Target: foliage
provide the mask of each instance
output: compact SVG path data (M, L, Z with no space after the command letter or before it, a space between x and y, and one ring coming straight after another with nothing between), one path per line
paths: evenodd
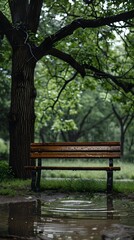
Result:
M0 108L1 112L0 117L0 137L4 139L4 140L8 140L9 139L8 124L8 118L10 103L10 90L11 84L10 69L11 65L10 58L10 49L8 45L7 46L7 41L4 39L2 42L2 47L0 53L0 61L1 65L0 70Z
M7 159L8 153L9 149L8 151L8 142L6 142L2 139L0 137L0 159L4 159L2 160Z
M3 139L0 138L0 151L1 153L5 153L7 151L7 147Z
M0 161L0 182L4 181L2 180L12 179L13 176L12 173L11 169L9 167L7 162L5 161Z

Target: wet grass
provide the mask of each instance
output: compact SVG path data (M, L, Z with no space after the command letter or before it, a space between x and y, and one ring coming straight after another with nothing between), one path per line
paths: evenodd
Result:
M122 181L121 182L119 181L118 181L114 183L114 191L118 193L124 193L125 194L134 193L134 181L130 182L131 181L124 181L126 182Z
M46 190L56 190L60 192L90 192L88 193L106 192L106 179L104 180L84 179L74 179L72 178L68 179L64 179L64 177L61 181L61 179L42 179L41 184L41 192L45 191ZM4 181L4 179L1 183L0 191L0 195L12 196L21 195L25 195L34 194L34 192L31 192L30 185L31 181L29 180L21 180L13 179L10 181L8 180ZM114 184L113 189L115 193L122 193L126 194L130 193L134 193L134 182L132 181L114 181Z
M106 192L106 180L102 180L86 179L76 179L70 178L72 179L61 179L63 180L48 179L42 180L41 185L41 189L42 191L47 190L56 190L56 189L60 191L79 192L88 192L92 193L97 192ZM121 181L114 181L113 188L113 192L118 193L122 193L126 194L130 193L134 193L134 182L126 181L127 182Z
M12 178L11 180L7 179L9 180L6 179L0 182L0 195L10 196L23 195L28 194L30 189L30 182L32 181L28 180L24 180L14 179Z
M61 180L47 179L44 181L42 181L41 186L42 191L45 190L56 190L56 189L60 191L67 192L67 191L70 192L104 192L106 191L106 183L103 181L99 182L101 181L82 179L72 179L74 178L64 179L64 178Z

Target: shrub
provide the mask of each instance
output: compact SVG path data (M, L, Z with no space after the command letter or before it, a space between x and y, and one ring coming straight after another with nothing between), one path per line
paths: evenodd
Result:
M0 139L0 160L3 159L7 159L8 157L8 143L6 142L1 138Z
M13 177L11 169L9 167L7 162L5 161L0 161L0 181L2 181L6 179L11 179Z

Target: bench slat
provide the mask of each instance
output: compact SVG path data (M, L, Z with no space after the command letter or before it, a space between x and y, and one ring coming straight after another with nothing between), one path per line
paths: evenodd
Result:
M81 152L89 152L87 151L93 152L98 151L96 152L101 151L105 152L103 151L109 152L107 151L116 152L120 152L120 146L85 146L87 145L79 146L55 146L43 145L41 146L32 146L31 148L31 152L50 152L48 151L53 152L68 152L66 151L72 152L76 152L74 151Z
M30 157L33 159L38 158L120 158L120 153L103 152L63 152L65 153L59 152L34 152L36 153L31 153Z
M31 143L31 147L34 148L32 147L43 146L120 146L120 142L50 142L46 143L47 142L43 143Z
M25 166L26 169L35 170L42 170L40 169L44 170L42 169L47 170L97 170L112 171L112 170L116 171L120 170L120 167L70 167L66 166L68 167L62 166Z

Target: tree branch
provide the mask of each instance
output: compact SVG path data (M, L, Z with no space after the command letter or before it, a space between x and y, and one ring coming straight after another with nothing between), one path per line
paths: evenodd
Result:
M134 84L132 83L125 82L124 84L120 79L119 81L119 77L113 76L113 75L97 69L97 68L94 67L90 65L86 64L84 64L84 67L87 69L89 69L94 72L94 76L98 78L107 78L111 79L114 84L121 88L126 92L131 92L134 96Z
M26 24L27 16L28 0L8 0L9 5L11 13L12 19L13 24L20 23Z
M62 60L65 62L66 62L72 66L77 72L81 74L82 77L86 76L85 75L85 71L84 67L77 62L72 56L66 53L64 53L61 51L57 49L53 48L47 53Z
M133 105L133 103L129 108L127 112L129 113L126 113L126 117L125 117L123 122L124 126L124 133L126 133L127 129L129 126L131 122L134 118Z
M13 28L11 24L4 14L0 11L0 31L4 36L5 34L8 40L11 45L12 47L13 45L13 37L12 36Z
M43 57L45 53L46 52L52 48L52 45L68 36L73 34L73 32L79 28L84 28L82 29L89 28L95 28L103 26L110 25L116 22L123 21L125 22L126 21L130 19L134 18L134 10L133 10L131 11L130 11L116 15L107 17L106 18L102 18L90 20L82 19L81 18L73 21L72 23L62 28L57 32L46 38L44 40L40 45L37 50L37 53L36 53L38 57L37 58L39 59Z
M29 29L33 32L36 33L39 24L39 20L42 6L43 2L43 0L31 0L29 4L29 1L27 0L8 0L11 13L12 19L13 24L20 23L18 24L26 25L28 29Z
M80 134L82 131L82 129L86 121L86 120L91 113L95 106L97 105L98 101L96 101L94 105L90 107L90 108L84 116L81 122L80 121L79 129L77 134L78 134L79 137L80 135ZM96 98L95 100L97 100Z
M30 3L30 4L28 8L28 27L32 32L36 33L39 23L39 20L42 6L43 2L43 0L31 0Z
M112 112L110 113L106 116L104 117L100 120L99 120L92 125L88 128L86 129L86 133L88 131L89 132L94 128L95 128L99 125L103 123L105 123L103 122L110 118L113 114ZM79 132L79 137L80 137L85 134L85 130L81 130L80 134Z
M113 114L111 111L109 114L104 117L100 120L98 121L89 128L89 131L91 128L91 130L97 126L98 125L105 122L106 120L110 118Z
M123 126L122 119L122 118L118 112L114 104L112 102L112 108L113 112L118 120L121 126L122 124Z
M66 80L64 84L60 90L55 101L54 102L53 107L52 105L52 109L54 109L54 107L58 101L62 92L66 87L66 85L72 81L73 80L74 80L78 73L77 72L75 73L74 74L70 79Z

